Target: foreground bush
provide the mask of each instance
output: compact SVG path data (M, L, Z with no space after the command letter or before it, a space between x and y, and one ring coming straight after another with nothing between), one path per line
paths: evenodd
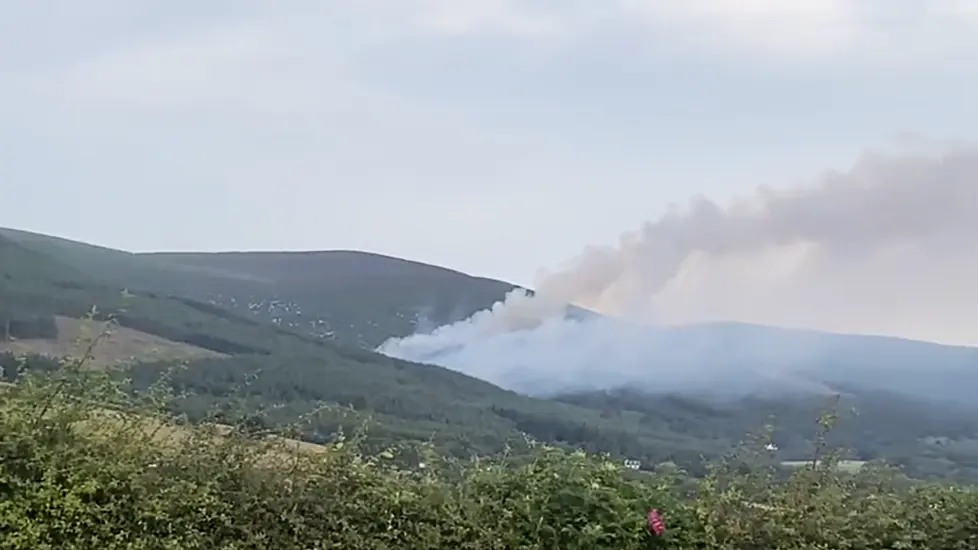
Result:
M852 477L834 473L831 453L822 453L810 468L798 470L785 482L749 446L690 487L676 474L636 474L623 472L609 459L539 446L530 457L461 463L440 458L423 449L413 450L410 461L394 451L365 457L354 440L340 440L312 451L287 441L234 430L216 433L214 427L182 425L163 415L154 394L135 401L102 375L68 367L53 374L27 374L0 396L0 549L24 549L398 549L611 549L668 548L731 549L871 549L914 548L944 550L978 548L978 495L970 489L910 484L901 488L885 470L873 469ZM648 535L645 514L649 507L661 509L668 528L661 538Z

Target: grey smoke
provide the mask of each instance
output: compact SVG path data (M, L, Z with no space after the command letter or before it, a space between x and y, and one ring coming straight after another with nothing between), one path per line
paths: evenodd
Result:
M438 363L515 389L568 388L642 383L668 388L724 383L795 380L790 365L802 364L820 350L816 345L787 347L769 335L754 342L745 332L736 340L715 337L716 332L700 332L695 339L666 325L731 320L845 332L889 334L952 342L978 342L978 160L978 148L954 145L939 151L864 154L848 171L829 171L810 185L785 188L759 187L753 195L723 206L703 197L693 198L685 212L678 209L621 236L617 245L589 247L565 266L541 276L533 296L516 290L492 308L426 334L388 341L378 349L392 356ZM603 314L588 320L568 320L565 314L569 303Z

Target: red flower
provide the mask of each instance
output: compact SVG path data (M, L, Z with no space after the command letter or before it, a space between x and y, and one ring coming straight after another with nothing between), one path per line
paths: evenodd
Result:
M665 531L665 526L662 517L657 509L649 509L647 516L647 519L649 532L655 536L661 535Z

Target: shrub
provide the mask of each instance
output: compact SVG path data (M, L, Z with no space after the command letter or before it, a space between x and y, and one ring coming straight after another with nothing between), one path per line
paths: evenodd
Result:
M748 442L697 480L688 479L674 467L658 473L625 472L609 458L533 444L531 454L462 461L438 456L428 447L394 448L378 453L363 452L360 436L336 437L320 447L302 446L286 438L270 436L252 416L240 427L221 427L210 423L188 424L165 413L169 396L164 379L148 393L131 395L107 373L83 368L79 360L52 371L30 371L0 395L0 547L7 549L310 549L564 549L847 549L916 548L942 550L978 548L978 494L970 488L899 482L899 475L879 465L852 475L836 471L837 454L821 446L811 465L785 476L764 458L763 437ZM650 507L661 509L668 527L664 535L654 538L646 531L645 512Z

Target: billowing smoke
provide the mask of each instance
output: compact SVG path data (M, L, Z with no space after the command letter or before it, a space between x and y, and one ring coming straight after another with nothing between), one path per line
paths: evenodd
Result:
M533 294L516 290L490 309L429 333L386 342L379 350L396 357L442 364L517 389L600 387L636 382L671 388L694 383L714 383L729 370L731 380L745 380L744 364L775 366L750 372L766 379L785 379L783 365L803 363L821 347L793 341L790 349L772 332L741 332L732 340L717 326L692 338L682 338L683 331L664 326L709 321L739 321L842 332L887 334L948 342L978 343L978 148L959 146L938 151L864 154L848 172L829 171L811 185L780 189L759 187L753 195L722 206L703 197L692 198L687 210L675 210L622 236L616 246L589 247L567 265L539 277ZM603 314L588 318L567 318L568 304Z

